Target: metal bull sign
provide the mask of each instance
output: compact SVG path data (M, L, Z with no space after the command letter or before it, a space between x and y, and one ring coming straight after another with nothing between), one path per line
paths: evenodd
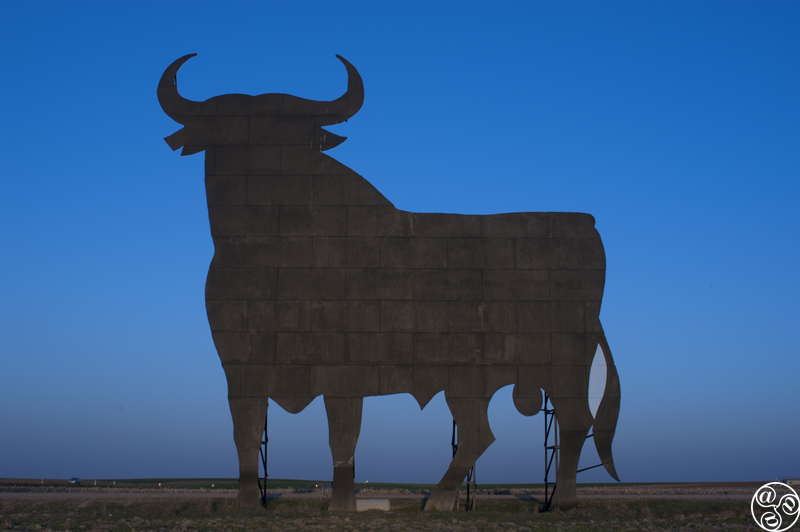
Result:
M488 423L487 406L496 390L512 383L515 408L529 416L541 411L543 389L550 396L558 418L561 455L553 504L566 508L576 503L575 481L580 451L592 426L596 448L608 472L616 479L611 448L619 410L619 381L599 317L605 277L605 255L592 215L536 212L484 215L412 213L399 210L364 178L324 153L346 140L322 128L348 120L361 108L364 97L363 81L354 66L339 56L348 73L348 90L334 101L312 101L285 94L223 95L196 103L178 95L176 71L194 54L179 59L167 68L158 84L158 99L165 113L185 127L165 139L171 148L187 155L205 151L205 180L210 226L215 248L205 288L208 319L227 380L240 470L239 505L257 505L259 448L268 397L293 414L301 411L317 396L324 395L333 461L332 510L354 510L354 454L360 430L363 397L410 392L423 408L442 389L461 436L456 454L425 508L452 511L465 474L494 439ZM604 397L594 418L588 405L588 374L599 345L608 368Z

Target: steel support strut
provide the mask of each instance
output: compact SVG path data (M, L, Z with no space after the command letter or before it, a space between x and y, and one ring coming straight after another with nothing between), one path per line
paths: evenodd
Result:
M268 476L267 469L267 454L268 434L267 430L268 414L268 402L264 422L264 429L261 443L259 451L261 462L261 468L263 472L263 477L259 476L259 489L262 505L266 507L267 485L267 480Z
M465 511L470 511L475 509L475 499L477 487L476 486L475 465L473 464L468 473L465 479L467 488L466 492L467 496L467 499L465 507ZM451 443L453 458L456 455L458 447L458 434L456 421L453 419L453 429Z
M553 462L555 462L555 473L557 477L559 455L558 432L558 423L556 417L554 408L549 408L549 395L545 392L543 406L545 429L544 445L545 455L545 474L544 478L545 492L544 502L540 509L541 512L550 511L553 496L557 487L556 481L550 482L550 472L553 467ZM553 444L550 443L551 437L551 432L553 435ZM552 491L548 490L552 484Z

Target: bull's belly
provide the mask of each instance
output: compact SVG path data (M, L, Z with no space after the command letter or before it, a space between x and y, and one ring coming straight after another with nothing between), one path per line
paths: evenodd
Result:
M424 406L430 399L441 391L446 391L449 398L468 397L490 397L502 387L517 382L518 376L517 368L512 366L470 367L425 365L409 366L348 364L338 365L316 365L304 364L276 365L224 364L231 397L268 397L284 399L308 399L323 395L330 397L366 397L410 393ZM539 386L540 382L530 382ZM543 370L542 377L548 371Z

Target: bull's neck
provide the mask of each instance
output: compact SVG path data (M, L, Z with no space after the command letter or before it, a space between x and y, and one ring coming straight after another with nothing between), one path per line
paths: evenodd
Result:
M393 205L365 179L334 159L317 150L302 146L231 146L206 149L205 170L206 193L212 236L268 236L271 232L271 219L277 219L280 208L363 205L388 206Z

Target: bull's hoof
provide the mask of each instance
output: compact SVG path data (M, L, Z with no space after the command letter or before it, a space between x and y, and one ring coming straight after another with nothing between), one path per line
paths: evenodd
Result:
M328 507L328 511L339 512L353 512L357 511L354 482L354 469L352 465L342 465L334 468L331 499Z
M453 512L459 495L458 491L435 491L429 498L424 508L425 511L432 511Z
M577 500L568 501L567 499L563 501L554 501L550 504L552 509L557 509L561 511L569 510L577 507Z
M575 480L563 480L559 479L558 482L551 504L551 508L556 508L560 510L568 510L576 507L578 502L577 497L577 493Z
M257 466L253 467L246 467L240 466L239 486L237 500L237 507L242 508L257 508L260 504L259 480L258 475L258 470Z
M259 491L255 490L242 490L240 487L237 499L237 507L244 509L255 509L259 507L261 503Z
M577 496L573 490L572 494L567 493L567 494L562 493L560 497L557 489L555 494L551 503L551 508L560 510L562 511L571 509L576 507L578 502L577 500Z
M354 495L350 498L334 498L332 497L328 507L328 511L333 512L354 512L357 510L356 505L356 500Z

